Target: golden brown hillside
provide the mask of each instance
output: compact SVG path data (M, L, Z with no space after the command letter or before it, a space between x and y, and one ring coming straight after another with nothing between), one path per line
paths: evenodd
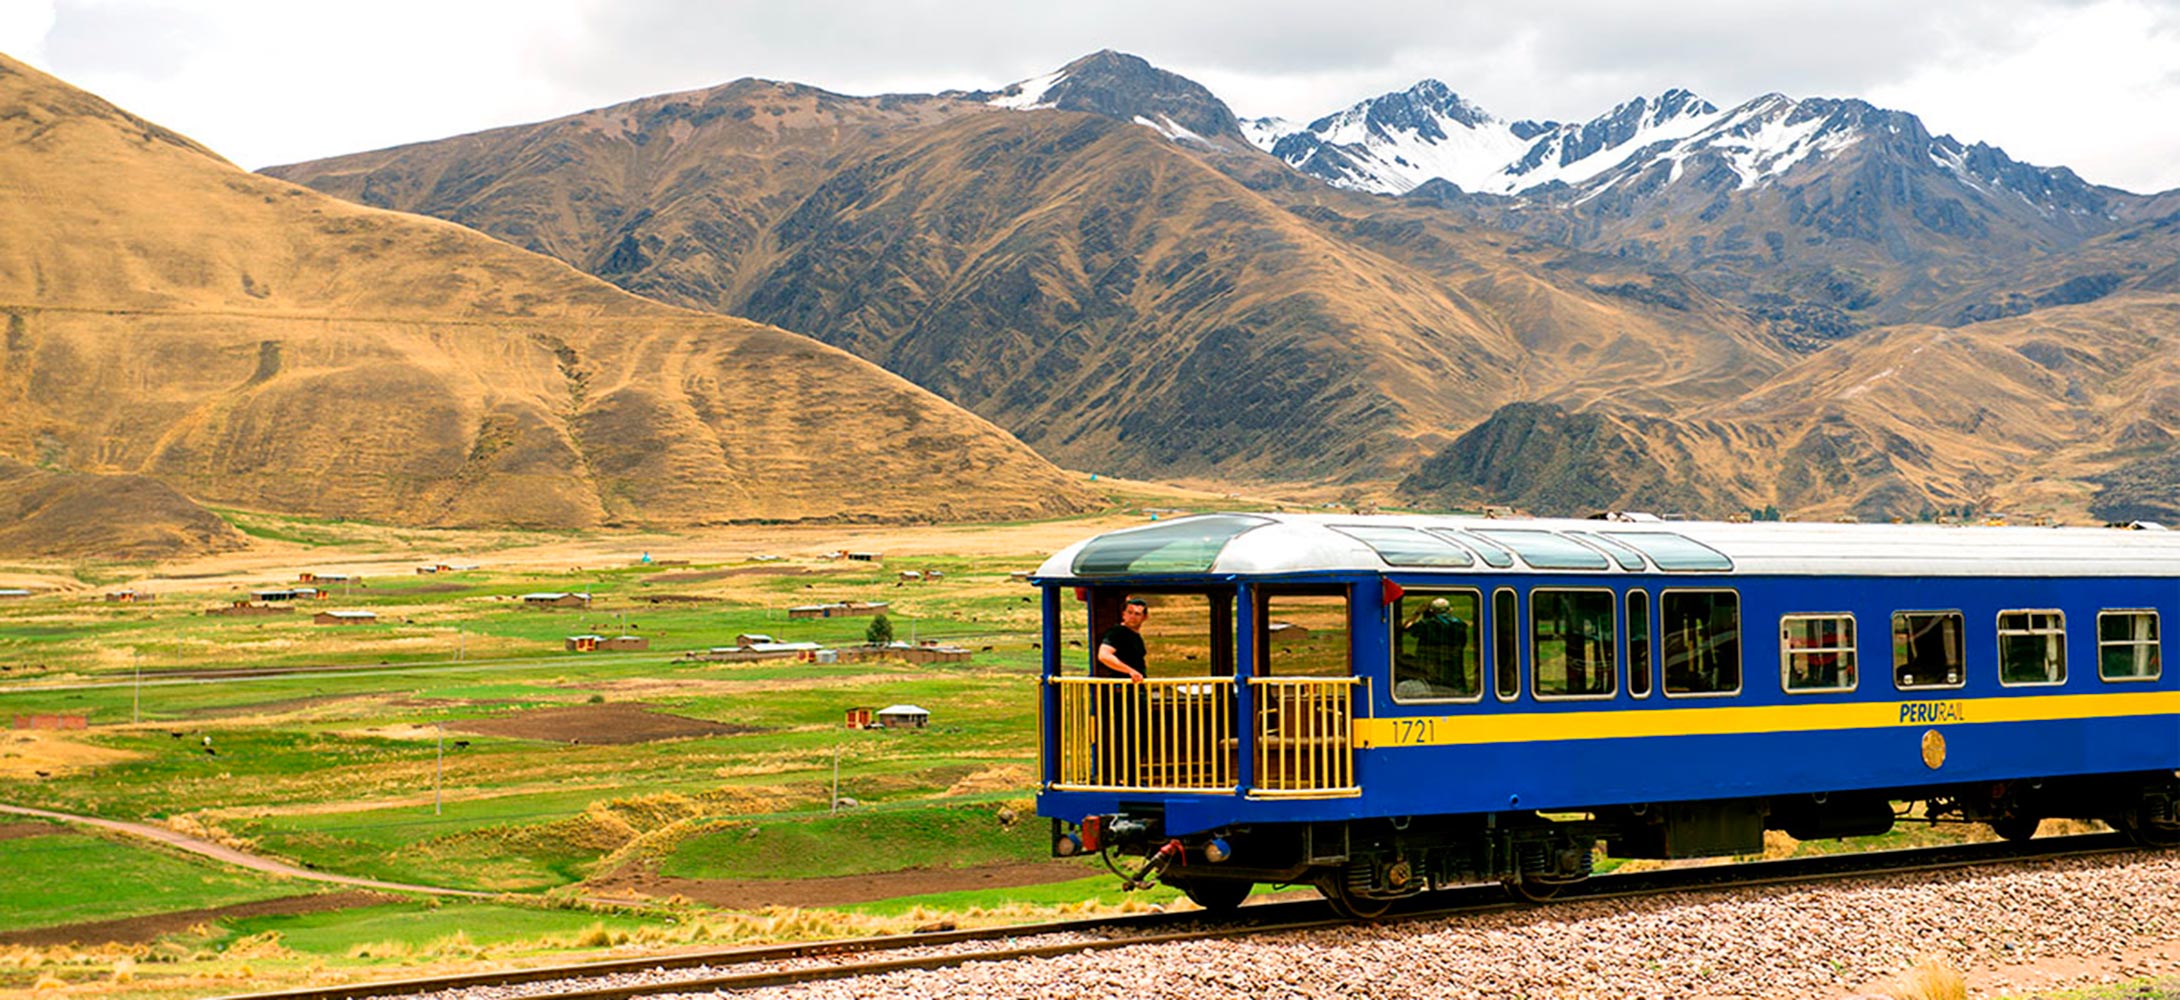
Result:
M1442 214L1302 183L1257 150L1186 147L1132 122L1078 112L1001 112L948 97L855 99L790 85L748 82L647 100L549 122L272 170L336 193L451 218L555 253L631 288L687 305L758 317L852 350L1003 425L1048 456L1071 465L1142 475L1210 474L1272 480L1393 476L1506 401L1552 395L1652 412L1667 401L1751 387L1785 364L1785 352L1752 336L1753 324L1697 292L1652 295L1648 274L1495 231L1470 232ZM567 209L608 204L614 224Z
M771 327L663 306L454 224L358 206L237 169L199 146L3 56L0 63L0 306L8 315L0 372L0 454L76 471L151 474L201 501L414 524L671 525L747 520L995 518L1073 511L1086 501L1069 479L1004 432L846 353Z
M1802 517L1911 518L1964 510L2082 519L2180 521L2180 468L2174 465L2180 421L2180 295L2130 294L1957 328L1914 326L1885 328L1810 356L1749 394L1666 418L1528 404L1506 407L1419 467L1402 485L1414 497L1444 501L1507 500L1553 514L1632 508L1693 515L1773 505Z
M217 516L197 506L165 484L146 476L52 472L0 457L0 553L37 559L124 561L158 560L230 551L248 546L248 539Z

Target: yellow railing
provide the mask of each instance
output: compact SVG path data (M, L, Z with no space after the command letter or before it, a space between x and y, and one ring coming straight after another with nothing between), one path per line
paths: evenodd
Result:
M1254 786L1251 795L1287 797L1337 796L1360 794L1355 781L1352 735L1352 703L1356 678L1251 678L1257 718Z
M1132 790L1174 792L1232 793L1236 788L1238 732L1234 722L1235 688L1230 678L1161 678L1140 682L1124 679L1071 677L1051 679L1059 695L1057 788L1064 790Z

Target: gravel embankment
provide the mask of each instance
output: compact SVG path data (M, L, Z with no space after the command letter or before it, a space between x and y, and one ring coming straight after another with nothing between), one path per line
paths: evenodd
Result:
M1920 957L1938 956L1972 975L1974 996L2036 991L2055 977L2080 981L2168 974L2180 965L2149 950L2180 941L2180 858L2155 853L1933 875L1893 876L1838 884L1688 893L1629 901L1568 902L1511 912L1375 926L1356 926L1235 941L1159 945L1036 961L998 963L821 983L741 995L774 998L1050 998L1089 995L1129 1000L1226 996L1416 998L1843 997L1876 990Z

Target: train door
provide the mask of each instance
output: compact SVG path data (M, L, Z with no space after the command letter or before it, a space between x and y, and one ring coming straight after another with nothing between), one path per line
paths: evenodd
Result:
M1254 795L1312 795L1350 793L1354 788L1352 729L1358 686L1353 589L1348 584L1278 585L1252 587L1253 657L1250 679L1255 752Z

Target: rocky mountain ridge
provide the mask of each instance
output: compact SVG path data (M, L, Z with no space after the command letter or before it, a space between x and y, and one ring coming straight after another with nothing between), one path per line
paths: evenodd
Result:
M1682 90L1629 102L1589 123L1500 122L1438 84L1287 131L1304 163L1422 167L1372 150L1373 136L1455 150L1506 142L1508 177L1543 178L1512 196L1471 191L1434 176L1393 197L1327 184L1261 149L1273 128L1235 121L1211 93L1132 57L1100 52L1046 76L998 90L853 99L798 85L751 81L472 136L272 170L328 192L461 221L531 247L584 246L571 260L628 288L694 308L752 315L842 346L978 411L1068 464L1140 475L1387 483L1434 503L1512 498L1541 511L1665 493L1687 513L1786 501L1805 513L1904 516L1974 503L2031 502L2076 512L2163 502L2143 450L2177 429L2156 344L2176 286L2172 197L2123 193L1925 131L1913 116L1857 102L1764 97L1723 111ZM612 229L566 209L575 204L617 206ZM1948 329L2009 349L1952 353ZM601 129L595 122L644 123L672 104L688 107L665 124ZM1584 490L1521 486L1581 480Z

